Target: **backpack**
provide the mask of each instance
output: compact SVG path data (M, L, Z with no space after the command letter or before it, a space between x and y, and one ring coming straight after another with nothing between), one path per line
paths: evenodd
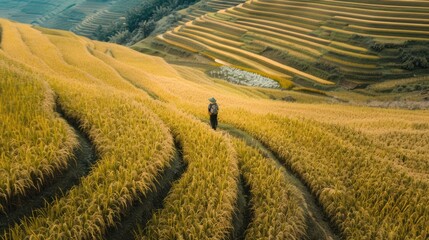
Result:
M219 109L217 104L211 104L210 109L210 113L213 114L218 114L218 111Z

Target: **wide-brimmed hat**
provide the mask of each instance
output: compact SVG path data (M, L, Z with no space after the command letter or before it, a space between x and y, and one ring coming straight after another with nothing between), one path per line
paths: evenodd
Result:
M217 102L215 101L217 100L213 97L211 98L208 99L208 100L213 103Z

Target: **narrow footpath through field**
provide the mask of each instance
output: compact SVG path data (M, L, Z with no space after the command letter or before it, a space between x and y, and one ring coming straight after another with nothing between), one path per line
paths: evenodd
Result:
M245 232L247 228L253 217L251 210L250 201L250 190L247 183L244 180L244 178L241 174L238 183L238 194L235 213L233 221L233 226L230 238L236 240L241 240L245 239Z
M93 145L86 134L80 130L77 120L67 117L59 105L57 105L57 111L67 122L74 130L79 142L78 146L74 151L74 159L70 159L68 168L64 172L58 173L51 177L46 178L50 178L40 192L34 194L30 194L31 197L20 199L12 205L7 213L0 213L0 236L10 227L19 222L23 218L32 216L35 211L43 207L48 203L60 198L66 194L71 188L79 183L81 178L82 178L89 174L91 167L96 161L98 158Z
M286 178L300 191L304 198L303 207L306 213L306 229L307 233L306 234L307 238L311 240L330 239L334 240L341 239L334 226L330 225L328 218L318 203L317 199L313 196L307 186L286 166L276 157L274 153L264 146L261 142L254 138L249 134L230 125L220 123L219 128L227 132L233 136L241 139L250 146L258 149L262 152L264 156L273 160L284 168L286 173Z

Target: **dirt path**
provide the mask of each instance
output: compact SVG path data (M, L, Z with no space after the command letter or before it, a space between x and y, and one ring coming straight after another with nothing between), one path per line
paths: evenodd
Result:
M127 211L119 222L117 226L112 228L108 229L105 239L113 240L130 239L134 239L133 232L139 227L143 229L156 210L163 208L163 203L175 181L179 179L186 170L186 165L183 160L182 150L181 145L175 142L176 151L171 163L171 167L167 168L160 176L157 181L153 190L137 201L134 202L132 206Z
M250 199L250 189L244 180L244 177L240 175L239 181L237 182L238 188L238 196L236 204L236 209L232 224L233 228L231 234L230 239L241 240L245 239L245 232L249 224L252 220L253 214L251 210Z
M59 198L65 195L71 188L79 183L81 178L89 174L91 167L97 159L94 147L93 146L86 135L80 130L76 121L65 116L62 110L58 107L57 111L68 123L74 130L78 138L79 146L74 150L75 159L70 159L68 168L62 172L60 172L50 179L47 182L40 192L35 194L30 197L23 199L11 206L7 214L0 213L0 235L15 223L19 222L19 220L32 215L38 209L44 207L47 203L51 203L55 198Z
M247 133L232 126L224 124L220 124L219 127L233 136L244 140L248 145L259 149L263 154L266 157L274 160L286 170L286 177L289 181L292 184L300 191L304 198L303 207L306 214L306 222L307 226L306 239L314 240L331 239L335 240L337 239L341 239L338 233L336 232L334 227L329 224L329 220L320 206L316 198L311 193L308 187L286 166L267 148L260 142Z

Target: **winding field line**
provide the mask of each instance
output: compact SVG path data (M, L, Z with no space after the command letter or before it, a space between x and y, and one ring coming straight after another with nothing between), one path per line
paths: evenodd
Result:
M165 169L157 178L156 182L150 191L140 197L140 199L134 201L131 206L124 215L122 219L118 222L117 226L111 228L107 230L104 239L111 240L133 239L134 232L139 228L144 228L149 220L151 219L153 214L158 210L163 208L164 201L171 190L172 186L178 181L186 170L187 166L183 159L183 150L179 143L175 139L175 152L170 163L170 167Z
M419 1L415 0L409 1L410 0L402 1L382 1L382 4L377 4L378 2L371 1L371 4L363 2L356 1L342 0L341 1L335 0L323 0L323 2L330 3L337 5L346 5L358 6L362 8L367 9L368 7L381 8L379 7L386 8L391 8L397 10L395 9L402 11L405 9L404 8L412 10L418 10L427 11L427 7L429 7L428 1ZM428 6L412 6L406 5L407 6L400 5L402 6L396 5L391 5L389 4L404 3L409 3L411 2L414 4L419 2L424 4Z
M428 19L428 15L426 14L427 8L425 12L405 12L403 8L401 11L371 10L373 9L362 9L349 7L345 7L328 5L321 4L317 2L304 2L288 1L266 0L253 0L253 4L257 5L278 7L282 6L286 6L293 9L303 9L312 11L317 12L322 12L334 14L345 14L354 13L366 15L371 12L374 15L385 16L394 18L395 17L405 17L412 16L421 18ZM333 8L336 10L331 10Z
M96 163L98 157L94 146L89 139L88 135L81 130L78 123L75 119L66 116L60 105L56 104L57 111L73 130L77 137L79 144L74 150L74 157L70 159L68 167L61 172L57 173L53 176L49 177L49 181L41 189L41 191L25 199L17 204L12 211L8 211L6 214L0 213L0 236L4 235L7 230L15 224L21 221L22 219L30 217L37 214L37 210L42 208L51 203L56 199L66 195L69 190L78 185L81 179L88 175L91 169L92 165Z
M394 36L398 36L401 34L403 34L402 38L413 38L414 36L418 36L418 38L426 38L423 36L427 36L427 39L429 39L429 31L405 30L407 29L396 29L384 28L368 27L356 25L350 24L349 23L348 28L356 30L364 31L365 33L372 34L372 32L374 32L379 33L384 35L387 34L391 34Z
M278 27L283 29L287 29L296 33L302 33L307 34L312 32L314 30L310 29L296 26L292 24L288 24L278 21L279 22L272 20L274 19L264 19L259 17L259 15L257 19L256 17L249 14L244 13L234 10L237 8L228 8L230 9L226 9L218 11L218 13L221 13L238 19L242 19L247 21L252 22ZM323 41L329 41L324 39L319 39Z
M229 46L238 47L238 48L244 45L244 43L227 39L213 34L207 33L200 31L193 30L189 28L189 25L184 25L188 27L181 29L181 32L185 32L200 36L213 41L217 41L218 42Z
M265 10L261 10L260 8L255 9L254 10L253 5L247 4L241 4L234 8L234 9L238 11L241 11L245 13L256 14L264 16L272 17L276 17L282 19L295 19L298 26L302 25L307 26L303 28L316 29L318 25L319 27L320 21L321 20L311 18L309 17L303 17L303 14L291 11L287 12L280 12L272 11L272 9ZM279 8L275 8L273 9L277 9ZM296 14L291 14L294 13Z
M288 66L279 63L270 59L254 53L228 46L206 39L192 35L194 36L189 38L192 39L193 37L201 42L203 42L207 45L212 46L210 50L214 50L213 47L217 50L218 48L222 49L226 52L230 52L238 54L245 57L246 61L244 62L250 62L246 59L252 59L259 60L257 61L265 64L260 66L258 69L273 75L279 75L272 71L268 72L269 69L272 69L272 67L283 70L287 72L296 74L303 77L314 81L323 84L333 84L332 82L325 80L303 72ZM177 33L187 36L187 34L180 32ZM251 64L254 65L254 63Z
M364 19L360 19L352 17L339 16L335 16L333 17L334 21L336 19L345 20L348 22L355 22L372 26L375 25L375 26L379 26L379 28L385 28L395 26L393 27L404 28L410 27L417 28L425 28L420 30L424 31L429 29L429 23L412 23L396 22L380 21Z
M394 39L406 41L407 40L414 40L425 41L429 41L429 38L412 37L400 36L393 36L378 34L358 33L353 31L340 29L326 26L321 26L321 29L324 29L329 31L343 33L348 34L351 36L355 34L357 34L363 36L367 36L376 38L387 39Z
M246 65L248 65L255 68L273 75L283 77L287 79L291 77L285 74L271 69L262 65L261 64L240 56L233 54L228 51L220 50L218 49L202 43L200 41L196 41L193 37L187 37L186 34L179 35L171 33L167 33L167 34L168 35L164 34L161 39L165 38L167 36L173 36L176 38L181 39L194 44L194 46L200 46L204 48L206 50L234 60ZM222 60L226 61L225 59ZM205 54L204 51L203 54Z
M190 28L195 30L200 31L211 34L215 34L215 35L224 37L226 39L239 43L241 38L240 36L236 35L230 34L209 28L204 27L197 25L194 24L195 20L194 22L189 22L185 24L187 28ZM202 24L205 21L201 21Z
M249 146L259 149L263 154L266 157L273 161L285 170L285 176L289 182L295 186L301 193L304 198L304 202L302 203L307 219L306 224L307 238L313 240L326 239L340 239L336 232L332 229L328 221L326 221L326 217L324 212L321 208L316 197L312 194L310 190L296 174L279 160L274 153L258 140L246 132L227 124L221 124L220 126L222 130L226 131L230 134L244 141Z
M379 59L379 57L375 55L370 55L352 52L339 49L311 41L287 35L287 32L283 31L283 30L268 26L257 24L245 23L243 21L241 25L246 25L245 28L249 31L262 34L269 35L276 38L280 39L280 40L285 38L293 41L302 43L308 46L313 46L314 48L325 49L342 55L356 57L356 58L374 60ZM240 25L232 22L227 22L231 25L238 27ZM284 33L284 34L277 33L277 31Z
M357 52L358 53L365 53L369 51L366 48L360 47L345 43L336 41L329 40L314 36L309 35L312 31L312 30L294 26L289 24L283 24L276 22L272 22L275 20L258 20L261 18L252 18L251 15L242 13L233 9L228 9L217 12L234 17L238 17L238 19L243 19L249 22L259 23L258 27L263 26L270 26L281 27L278 29L286 29L290 28L298 31L294 32L293 30L284 33L289 33L297 37L302 37L308 40L312 40L321 44L324 44L341 47L341 48ZM241 17L246 14L249 17Z
M408 17L401 17L397 16L393 17L381 16L376 14L374 15L368 15L368 14L367 10L362 13L356 13L344 11L330 11L321 9L320 11L329 13L333 13L332 16L344 16L353 17L361 19L375 20L375 21L379 20L382 21L399 22L422 23L422 22L429 23L429 19L416 18ZM295 13L292 10L291 13Z

